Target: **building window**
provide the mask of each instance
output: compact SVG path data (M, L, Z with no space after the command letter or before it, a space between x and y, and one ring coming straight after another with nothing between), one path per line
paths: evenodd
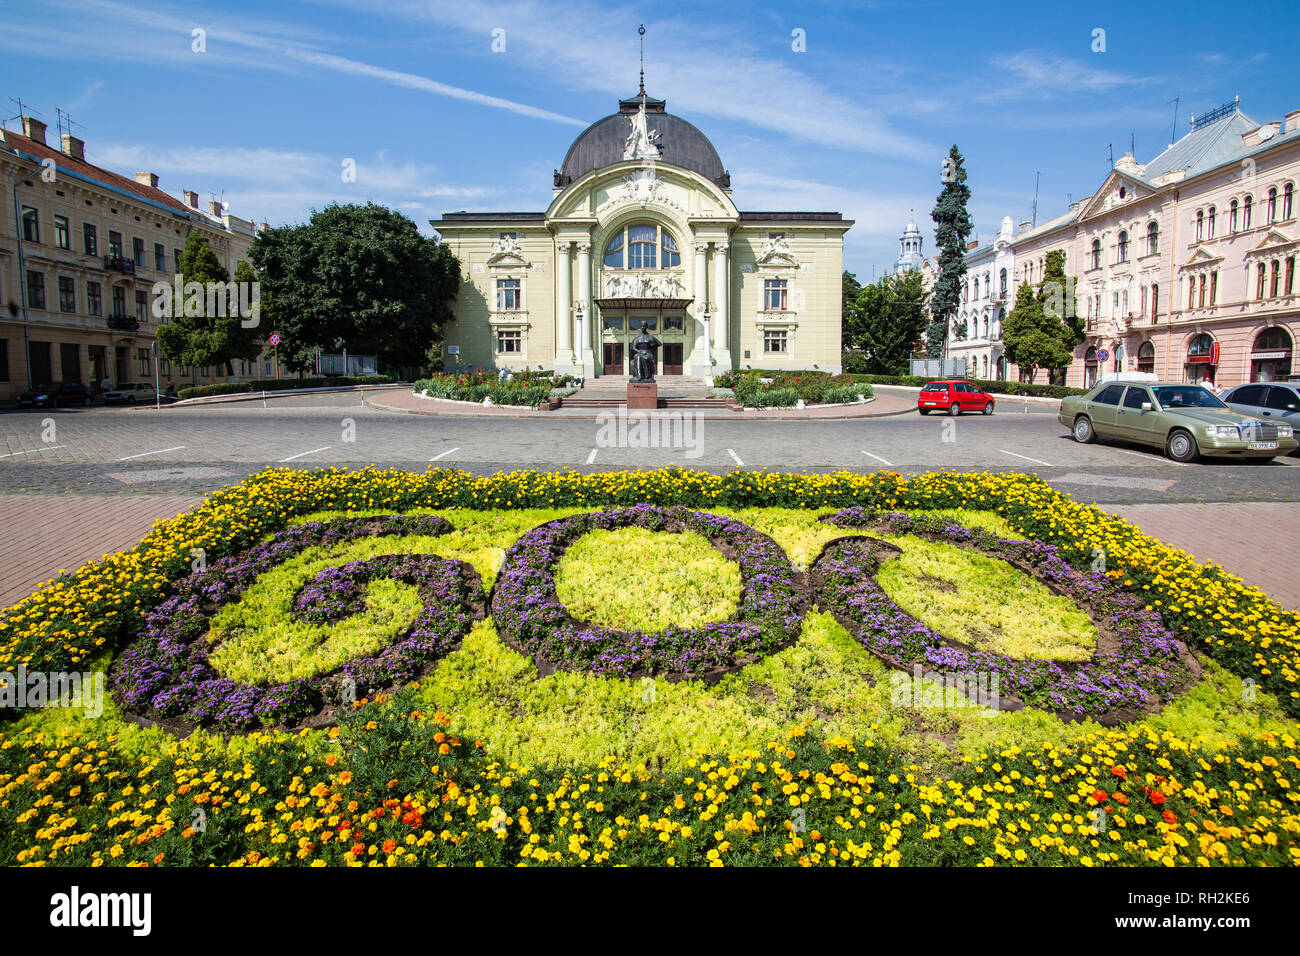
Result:
M29 307L36 309L45 309L45 285L43 272L27 271L27 294Z
M83 226L83 242L85 254L92 256L97 255L97 230L95 225L86 222Z
M1256 299L1263 299L1265 293L1266 271L1266 265L1261 262L1257 268L1257 278Z
M1153 221L1147 226L1147 255L1154 255L1158 253L1159 247L1159 228L1157 223Z
M1278 192L1275 186L1268 190L1267 209L1267 223L1271 224L1276 221L1277 201Z
M56 236L56 244L59 249L70 250L71 246L69 222L66 216L55 216L54 221Z
M121 232L109 231L109 255L115 258L121 258L123 249Z
M1101 265L1101 243L1099 239L1094 239L1092 243L1091 252L1091 269L1099 269Z
M1128 243L1129 237L1127 231L1121 230L1118 237L1118 252L1117 261L1121 263L1126 262L1128 258Z
M1203 274L1199 276L1199 296L1198 307L1204 308L1206 302L1206 297L1207 285L1206 276Z
M1293 215L1293 197L1294 187L1292 183L1287 183L1284 188L1283 207L1282 220L1290 220Z
M1217 296L1217 269L1211 273L1210 280L1209 303L1212 307L1216 304Z
M40 243L39 223L38 214L36 209L29 207L24 207L22 213L22 221L23 237L24 241L36 243Z
M136 237L133 240L133 258L135 266L142 268L145 266L145 245L143 239Z
M148 348L137 348L138 371L140 376L147 377L151 374L150 359L151 361L151 350Z
M1005 268L1000 270L999 277L1000 283L999 287L1000 293L1000 298L1005 299L1007 294L1008 278L1007 270Z
M1203 211L1198 210L1196 214L1196 239L1198 242L1203 240L1204 236L1204 216Z
M1213 206L1208 209L1207 226L1207 238L1212 239L1215 237L1216 228L1217 208Z
M181 266L182 250L178 248L173 248L173 272L178 272Z
M1144 284L1140 289L1140 308L1139 315L1144 318L1146 314L1147 296L1147 288Z
M58 286L60 311L66 313L75 313L76 309L75 302L75 280L70 277L59 276L57 280Z
M1246 195L1243 201L1243 230L1250 230L1252 223L1252 196Z
M125 288L119 285L112 288L112 315L121 317L126 315L126 307Z
M624 254L626 251L626 268L633 269L678 268L681 263L680 251L675 239L668 230L656 224L631 224L610 238L605 250L604 261L605 268L624 268Z
M1235 234L1238 230L1238 201L1234 199L1230 202L1229 217L1229 226L1231 234Z
M1158 321L1159 311L1159 289L1158 284L1153 284L1151 288L1151 307L1152 323Z
M1270 296L1275 297L1279 295L1280 287L1280 264L1279 260L1272 260L1271 266Z
M148 293L141 290L135 291L135 312L137 321L143 324L147 322L148 318Z
M1155 359L1155 350L1152 342L1146 341L1139 348L1137 359L1138 371L1146 373L1154 373Z
M166 262L165 247L160 243L154 243L155 270L161 272L166 271Z
M764 330L763 336L764 354L786 354L788 350L788 332L784 330Z
M170 363L159 355L158 364L159 374L164 377L170 377L171 373Z
M1196 282L1195 277L1189 277L1188 284L1187 308L1189 309L1194 308L1195 302L1195 294Z
M785 311L787 307L787 280L769 279L764 281L764 309L768 311Z
M1294 277L1296 257L1293 255L1286 258L1285 281L1285 295L1289 296L1293 294L1294 284Z
M504 355L517 355L522 353L522 330L497 330L497 353Z
M10 378L7 340L0 338L0 381L9 382Z
M102 316L102 292L100 283L96 282L87 282L87 293L88 311L91 316Z
M521 279L497 279L497 311L516 311L522 309Z

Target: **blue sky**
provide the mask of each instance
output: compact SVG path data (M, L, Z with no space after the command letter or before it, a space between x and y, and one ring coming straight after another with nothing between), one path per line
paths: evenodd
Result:
M421 0L305 0L185 3L150 0L10 0L0 12L1 89L37 110L56 138L56 106L72 113L90 161L130 175L139 168L157 172L169 193L189 188L225 199L232 214L274 223L297 222L327 203L374 200L403 210L422 227L446 210L544 210L551 196L551 173L583 127L616 110L616 99L637 92L637 25L646 24L646 89L710 136L732 176L733 197L741 209L837 210L858 222L846 237L845 265L863 281L889 267L910 208L915 208L928 255L935 251L929 212L938 190L940 159L955 141L966 155L977 238L990 238L1004 215L1029 219L1036 171L1041 171L1039 222L1096 189L1108 170L1107 145L1119 156L1133 137L1139 162L1149 160L1169 143L1176 95L1180 137L1190 116L1240 96L1243 111L1261 123L1300 107L1294 51L1300 31L1290 2L1255 3L1240 17L1221 4L1092 4L1057 10L1047 3L954 4L931 2L675 3L631 4L569 0L482 3ZM341 180L346 158L356 161L356 182ZM195 28L206 31L206 51L193 51ZM493 52L493 30L504 30L505 52ZM1093 52L1095 29L1105 30L1105 52ZM795 29L804 31L806 51L792 50Z

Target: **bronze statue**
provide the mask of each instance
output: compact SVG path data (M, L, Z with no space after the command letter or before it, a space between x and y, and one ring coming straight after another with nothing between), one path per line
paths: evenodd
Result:
M632 351L631 363L632 383L650 383L655 381L655 373L657 362L657 350L662 345L661 341L648 332L648 321L642 320L640 333L630 342Z

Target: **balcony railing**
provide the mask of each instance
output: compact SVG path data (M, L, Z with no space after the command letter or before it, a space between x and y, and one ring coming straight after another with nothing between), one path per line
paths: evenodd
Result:
M136 268L134 260L130 258L122 256L116 256L111 254L104 257L104 268L111 271L115 271L135 275Z
M121 331L137 331L140 326L139 321L133 316L126 314L111 314L106 318L106 322L109 329Z

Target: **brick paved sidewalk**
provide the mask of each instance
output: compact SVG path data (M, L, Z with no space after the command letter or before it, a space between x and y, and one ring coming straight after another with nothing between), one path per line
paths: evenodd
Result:
M36 590L38 585L57 577L61 569L71 572L108 553L133 547L150 531L156 520L171 518L203 501L202 496L184 495L0 495L0 528L4 528L3 547L0 551L0 608L9 606Z
M1130 521L1155 538L1189 553L1200 563L1212 561L1249 584L1259 587L1285 607L1300 610L1300 503L1248 502L1225 504L1159 504L1103 505L1099 506Z

